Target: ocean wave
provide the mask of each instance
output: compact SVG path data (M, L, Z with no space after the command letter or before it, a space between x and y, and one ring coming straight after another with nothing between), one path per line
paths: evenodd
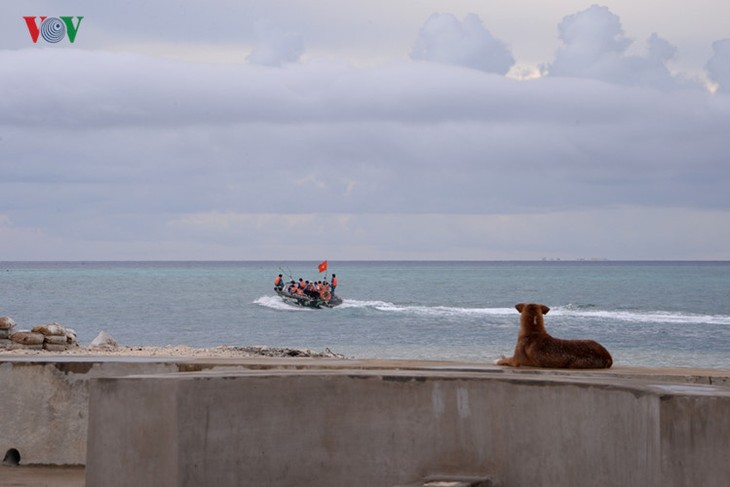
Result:
M602 321L618 321L642 323L698 324L730 325L730 316L724 315L712 315L662 311L614 310L589 310L583 307L570 306L552 308L550 313L554 316L559 316L601 320Z
M560 316L569 318L643 323L700 324L730 325L730 316L724 315L711 315L661 311L605 310L597 309L596 305L583 306L567 305L568 306L551 308L550 316ZM381 312L385 312L426 316L446 316L450 317L459 316L490 316L494 317L513 316L518 315L513 307L501 308L474 308L439 306L411 305L401 305L385 301L375 301L345 299L343 303L339 308L358 308L373 309Z

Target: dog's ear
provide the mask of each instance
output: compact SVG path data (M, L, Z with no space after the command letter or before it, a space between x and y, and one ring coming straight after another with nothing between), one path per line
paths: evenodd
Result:
M518 312L522 313L523 310L526 305L523 303L518 303L520 304L516 304L515 307L516 308Z
M548 313L550 309L550 308L544 305L541 305L541 310L543 314L543 315Z

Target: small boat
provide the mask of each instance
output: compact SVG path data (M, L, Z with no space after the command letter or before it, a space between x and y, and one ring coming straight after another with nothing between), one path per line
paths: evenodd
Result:
M326 274L323 282L317 283L323 286L304 286L302 280L297 284L291 274L291 272L287 272L291 280L288 284L284 284L283 275L279 274L275 284L274 290L285 302L300 306L312 308L332 308L341 304L344 301L338 296L333 295L334 289L329 287ZM327 271L327 262L326 260L318 265L318 271L321 273ZM336 285L336 281L335 274L333 274L333 284Z
M275 288L275 292L286 302L292 304L305 307L316 308L332 308L341 304L342 304L342 299L338 296L332 296L327 300L320 296L316 295L311 295L292 293L283 288Z

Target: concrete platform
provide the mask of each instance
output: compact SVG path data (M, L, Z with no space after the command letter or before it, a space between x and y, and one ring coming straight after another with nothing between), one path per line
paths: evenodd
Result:
M179 486L207 485L384 486L408 485L430 476L465 476L491 478L502 485L618 485L652 487L696 485L726 487L730 472L728 438L730 434L730 390L726 386L663 382L646 376L630 379L613 377L608 373L574 374L476 370L442 366L415 370L332 368L328 369L220 371L162 374L93 380L91 385L87 474L87 486L164 485Z
M730 476L729 451L730 371L710 369L659 369L624 367L590 371L501 368L490 364L424 361L285 358L95 357L45 354L41 356L0 356L0 432L0 455L12 447L22 452L21 470L2 469L22 475L29 464L73 466L88 477L87 485L159 485L160 471L170 476L166 485L240 485L242 477L256 485L415 485L427 478L490 478L498 485L599 485L723 485ZM113 464L120 455L140 466L132 479ZM559 465L564 477L544 476L542 465ZM264 466L252 461L251 452L268 459ZM360 480L338 477L345 470L355 473ZM575 466L578 460L593 467L589 473ZM139 430L149 432L142 438L129 434ZM536 455L525 463L525 450ZM107 444L110 437L121 438L117 444ZM521 473L509 469L521 465ZM231 457L232 444L238 453Z
M85 487L85 469L81 467L45 466L3 466L0 466L0 486L5 487Z

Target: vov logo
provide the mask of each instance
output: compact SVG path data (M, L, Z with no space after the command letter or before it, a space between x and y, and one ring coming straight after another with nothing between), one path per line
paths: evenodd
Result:
M83 16L76 16L77 20L75 26L73 21L74 17L70 16L50 17L44 16L40 16L40 23L36 20L37 16L23 16L25 21L33 43L37 43L39 36L49 43L58 43L67 36L70 43L74 43Z

